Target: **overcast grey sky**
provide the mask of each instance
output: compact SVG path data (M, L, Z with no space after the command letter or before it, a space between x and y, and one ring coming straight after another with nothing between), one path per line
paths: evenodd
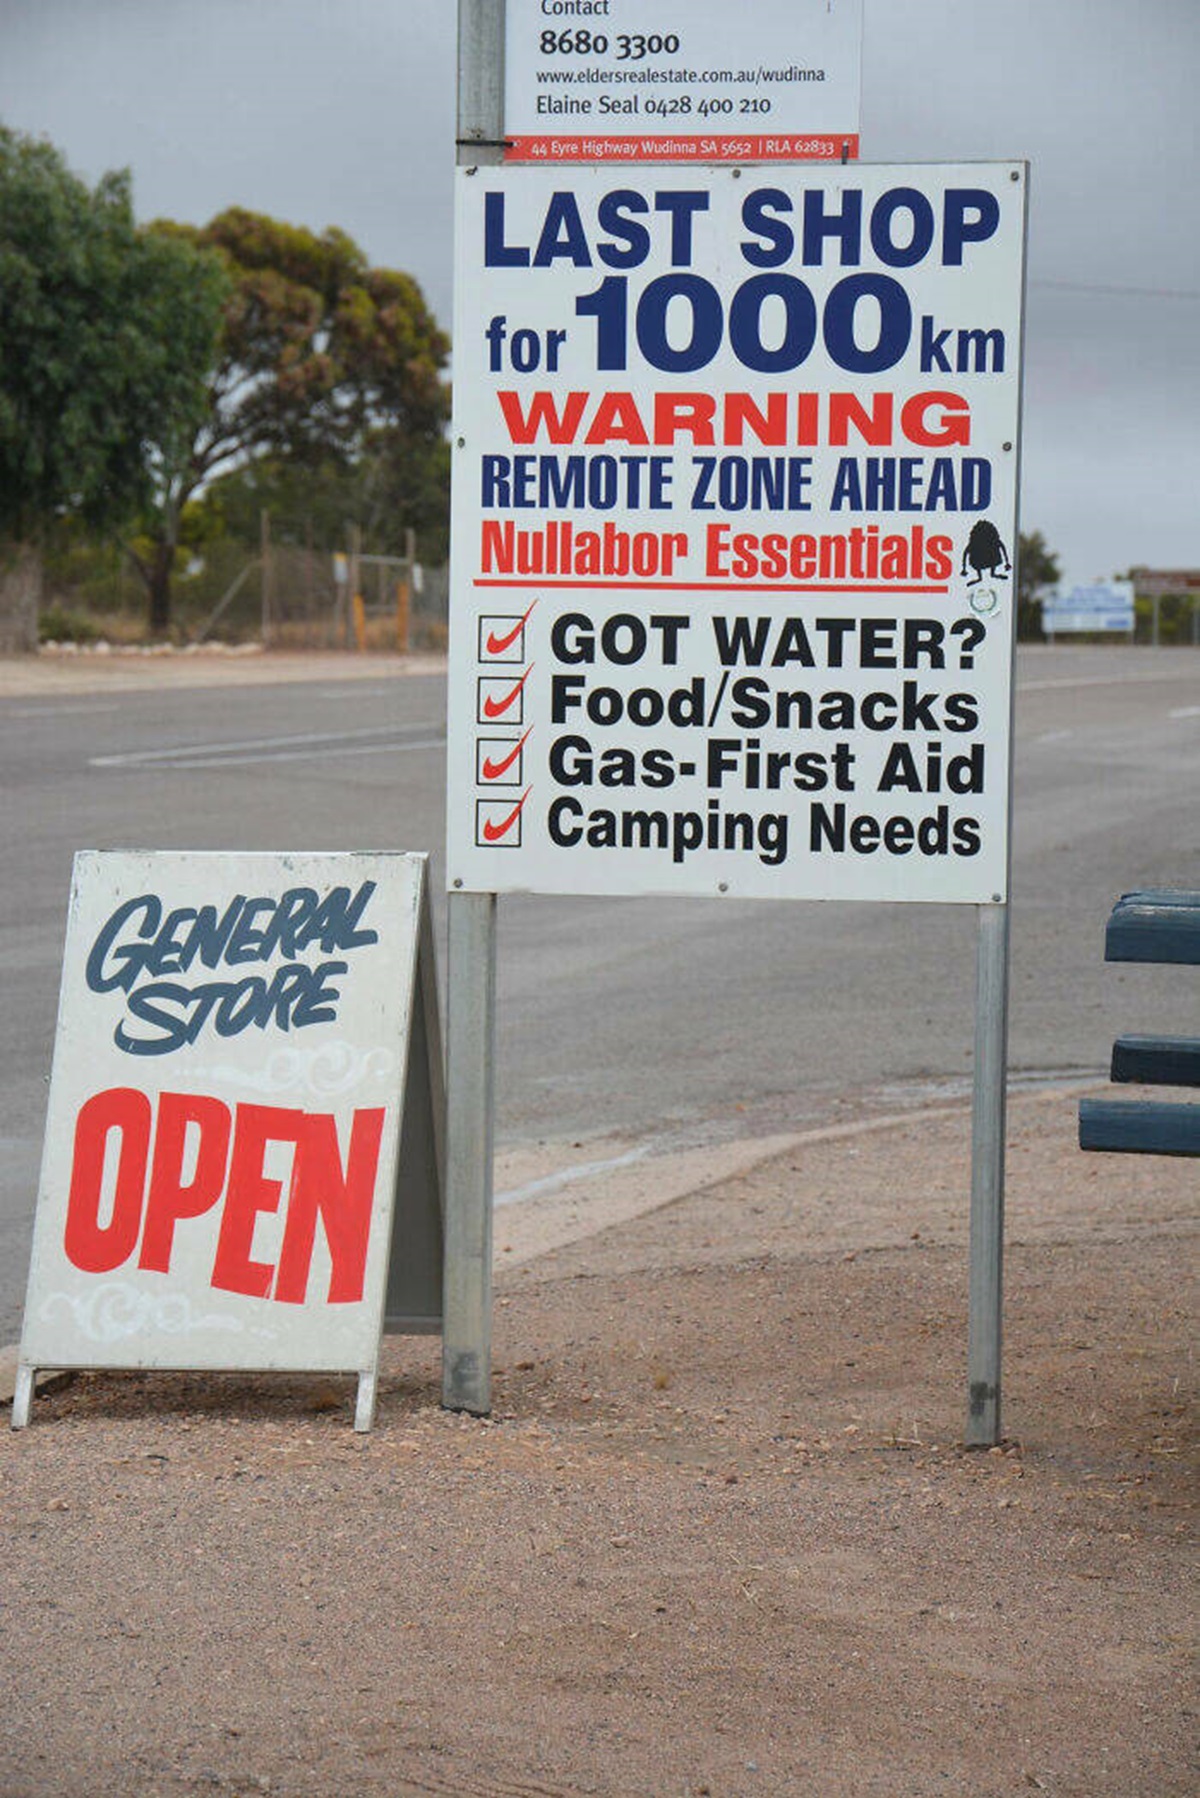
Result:
M1033 163L1022 528L1042 530L1071 580L1106 578L1133 564L1200 567L1200 154L1197 149L1196 88L1200 70L1200 0L865 0L862 154L871 161L1026 157ZM0 0L0 121L50 138L89 181L111 167L131 167L138 215L202 221L234 203L317 228L339 224L378 262L412 271L447 329L451 314L451 173L453 159L456 0Z

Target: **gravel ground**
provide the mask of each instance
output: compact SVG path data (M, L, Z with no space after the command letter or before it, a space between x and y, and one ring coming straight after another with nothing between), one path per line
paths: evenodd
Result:
M389 1340L375 1433L355 1438L349 1381L82 1375L36 1401L31 1429L0 1441L0 1523L6 1542L0 1623L0 1793L9 1798L231 1794L660 1798L964 1794L1184 1795L1197 1792L1188 1425L1196 1164L1080 1154L1074 1145L1074 1096L1048 1094L1014 1101L1010 1116L1005 1445L987 1453L961 1450L965 1352L967 1115L950 1111L796 1143L756 1168L595 1232L582 1203L574 1241L556 1224L539 1249L537 1204L507 1207L497 1218L496 1411L486 1422L441 1413L437 1343Z

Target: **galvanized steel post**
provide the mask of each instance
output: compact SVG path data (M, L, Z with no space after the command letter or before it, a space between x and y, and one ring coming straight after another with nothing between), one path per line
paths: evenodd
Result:
M1014 769L1016 662L1016 552L1019 546L1019 512L1014 518L1013 616L1009 640L1006 872L1004 892L995 894L995 903L978 907L971 1187L969 1242L968 1401L965 1441L968 1447L993 1447L1000 1441L1002 1404L1002 1326L1010 932L1009 900L1012 878L1011 816ZM1014 492L1020 494L1023 392L1019 387L1016 435L1004 448L1015 455ZM1029 170L1023 165L1023 233L1028 236ZM1020 365L1024 362L1024 295L1022 291L1022 337ZM1028 257L1022 256L1022 284Z
M458 60L457 163L482 166L503 161L504 92L505 0L458 0Z
M993 1446L1001 1439L1001 1381L1009 934L1008 904L979 907L978 913L969 1267L968 1374L968 1414L965 1440L969 1447Z
M447 1107L443 1337L443 1405L485 1415L491 1405L492 1243L496 918L496 895L451 892L448 900ZM459 0L457 162L474 166L502 161L505 0Z
M491 1406L491 1370L495 963L496 896L489 894L452 893L449 898L445 1256L443 1320L443 1405L484 1415Z

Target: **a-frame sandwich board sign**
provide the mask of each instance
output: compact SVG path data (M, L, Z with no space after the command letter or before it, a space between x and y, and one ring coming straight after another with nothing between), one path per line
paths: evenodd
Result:
M359 1376L355 1428L372 1425L381 1331L439 1329L442 1280L442 1067L425 858L417 854L82 852L75 859L43 1159L12 1425L27 1423L36 1368L348 1372Z

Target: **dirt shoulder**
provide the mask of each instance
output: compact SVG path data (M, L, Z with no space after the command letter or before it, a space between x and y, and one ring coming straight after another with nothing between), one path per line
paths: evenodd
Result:
M567 1795L645 1798L1031 1793L1157 1798L1195 1792L1188 1426L1197 1164L1078 1153L1072 1097L1045 1094L1012 1104L1007 1263L1006 1446L986 1454L963 1452L968 1117L948 1111L867 1130L801 1137L756 1167L594 1232L540 1252L533 1204L497 1213L496 1414L487 1422L442 1413L436 1342L389 1340L375 1433L355 1438L349 1382L92 1375L36 1400L31 1429L0 1439L0 1519L5 1532L0 1788L6 1797L195 1793Z

